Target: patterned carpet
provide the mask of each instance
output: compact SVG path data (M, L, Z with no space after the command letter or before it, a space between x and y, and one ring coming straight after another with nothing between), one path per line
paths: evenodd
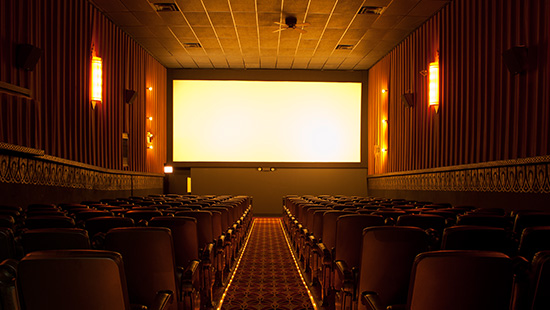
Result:
M250 237L241 261L227 292L221 308L225 310L242 309L314 309L312 302L298 272L283 232L280 218L255 218Z

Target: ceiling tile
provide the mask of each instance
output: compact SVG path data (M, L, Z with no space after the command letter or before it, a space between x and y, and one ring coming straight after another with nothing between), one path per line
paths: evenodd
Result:
M171 25L186 25L187 23L184 18L181 12L163 12L160 16L164 21L166 24Z
M366 0L365 4L363 5L368 6L383 7L387 7L393 0Z
M276 24L274 23L280 21L280 13L258 13L258 22L259 26L264 26L271 27L273 31L274 30L278 29Z
M95 6L106 12L119 12L128 11L128 10L120 0L95 0L91 1Z
M207 9L207 11L212 12L230 12L228 1L212 0L202 0L204 5Z
M343 40L345 40L349 42L360 41L358 40L362 39L366 32L365 30L361 29L348 29L345 33L342 39Z
M403 16L399 16L395 15L389 16L381 15L371 26L372 28L381 29L390 29L394 27L396 25L403 19Z
M215 34L213 29L211 28L213 27L193 27L193 30L199 39L205 37L203 38L208 38L215 37Z
M405 16L395 27L395 28L400 29L404 29L410 31L415 29L421 25L425 22L425 17L417 16Z
M184 15L187 19L190 25L197 26L210 26L210 22L206 13L204 12L188 12L184 13Z
M322 38L324 41L328 40L332 40L336 41L340 40L340 39L344 33L344 30L342 29L326 29L322 37Z
M170 28L176 37L181 39L186 38L191 38L195 39L195 34L194 36L193 32L190 27L186 26L173 26L171 27Z
M235 26L252 27L252 26L256 27L256 14L252 12L235 12L234 11L233 16L235 20Z
M257 0L257 8L258 12L281 12L281 1L283 0Z
M395 47L396 43L394 42L400 42L407 36L409 32L408 30L398 29L390 29L381 39L385 41L393 41Z
M347 28L350 23L352 22L353 18L354 17L347 14L333 14L331 17L327 26L329 28L339 28L343 29Z
M314 13L329 14L331 13L334 5L337 0L311 0L310 2L309 11L310 13Z
M181 11L186 13L189 12L204 12L204 8L200 0L178 0L174 1L176 2Z
M217 41L219 40L214 37L202 37L201 39L200 37L200 42L203 48L208 49L212 49L212 48L216 49L220 49L221 52L220 45L221 44Z
M205 52L211 59L215 57L223 57L225 60L225 55L224 51L220 48L204 48Z
M153 12L153 8L149 3L147 0L122 0L122 2L126 8L130 11L135 12L141 11L146 12Z
M305 12L308 6L308 4L309 0L285 0L283 4L283 12L290 14L296 14Z
M213 13L209 13L209 15L213 25L216 27L232 26L234 25L233 20L231 13L227 12L211 12Z
M107 15L112 19L118 21L118 25L121 26L138 26L143 24L139 21L139 20L133 13L129 12L112 12Z
M135 17L141 21L143 25L162 25L166 24L165 20L160 17L156 12L134 12Z
M168 26L150 26L148 27L154 35L155 37L162 38L172 38L174 37L172 32Z
M364 0L338 0L338 2L334 11L334 13L349 13L353 14L357 13L362 5L363 1Z
M255 12L255 0L230 0L230 4L233 11L234 12Z
M308 14L306 20L307 22L311 24L311 26L308 26L308 30L311 27L325 27L330 15L328 14Z
M154 37L154 34L150 31L148 27L144 26L126 26L128 27L124 27L124 30L128 32L132 37L137 38L150 37Z
M216 32L219 38L224 38L228 39L235 40L237 39L237 35L235 32L235 28L233 27L215 27Z
M393 2L384 10L383 14L386 15L406 15L418 4L419 0L402 0L398 2Z
M238 27L237 30L237 32L241 38L244 37L258 41L257 27Z
M426 0L422 0L419 4L410 11L410 15L413 16L420 16L429 17L436 13L438 11L450 1L442 1Z
M350 28L355 29L363 29L365 30L370 28L371 26L380 16L374 15L363 14L361 15L357 15L355 19L353 21L350 26Z

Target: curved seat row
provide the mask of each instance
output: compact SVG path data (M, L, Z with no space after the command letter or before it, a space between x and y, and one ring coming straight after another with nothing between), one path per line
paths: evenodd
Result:
M533 210L529 212L517 212L513 215L496 214L471 207L453 207L447 204L419 203L401 200L381 202L365 197L291 196L284 197L283 220L294 249L311 284L316 287L324 307L340 309L385 309L390 306L394 309L509 309L511 303L515 309L524 309L527 303L541 304L541 294L534 299L536 273L540 275L540 260L550 248L549 240L550 226L537 226L546 223L541 216L530 222L526 218L535 218L543 213ZM505 227L495 225L492 216L506 218L507 223L516 223ZM523 228L519 238L519 249L513 227ZM447 212L454 215L449 217L431 211ZM430 295L428 285L439 293ZM491 219L486 222L480 221L483 216ZM475 295L482 290L483 296ZM452 293L462 291L464 295Z

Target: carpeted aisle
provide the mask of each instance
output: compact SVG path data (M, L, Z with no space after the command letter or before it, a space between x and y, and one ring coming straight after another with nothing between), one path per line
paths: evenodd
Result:
M255 218L250 237L246 246L245 251L224 299L221 309L229 310L236 309L310 309L314 308L307 291L300 277L284 235L280 218Z

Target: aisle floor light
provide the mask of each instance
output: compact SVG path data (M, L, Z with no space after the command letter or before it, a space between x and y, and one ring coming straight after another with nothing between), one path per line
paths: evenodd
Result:
M93 56L91 66L91 95L92 107L95 108L95 105L102 102L102 58L95 56Z
M435 109L436 113L438 112L439 104L439 63L437 62L433 62L429 64L429 92L428 96L429 102L429 106L433 106Z

